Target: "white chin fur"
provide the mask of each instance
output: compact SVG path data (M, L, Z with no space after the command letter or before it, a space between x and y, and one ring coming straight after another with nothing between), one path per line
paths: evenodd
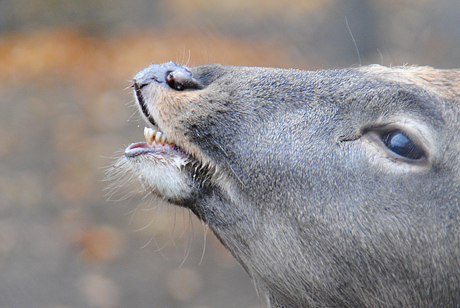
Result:
M186 164L186 159L179 157L172 157L168 159L161 158L154 155L148 155L145 157L139 157L135 159L128 159L128 165L132 170L133 173L138 175L141 183L146 190L150 190L158 194L167 199L186 199L192 194L192 183L190 178L181 169L182 166Z

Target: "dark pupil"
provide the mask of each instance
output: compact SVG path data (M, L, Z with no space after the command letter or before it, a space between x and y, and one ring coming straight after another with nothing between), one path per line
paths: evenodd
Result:
M395 153L401 156L411 159L419 159L423 157L423 152L417 148L417 147L405 134L400 131L394 131L383 136L383 141L388 148Z

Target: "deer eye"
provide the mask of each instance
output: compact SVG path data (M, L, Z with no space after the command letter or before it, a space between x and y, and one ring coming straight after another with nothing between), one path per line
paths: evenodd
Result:
M412 141L412 140L401 131L400 130L396 130L382 135L382 140L386 147L391 151L399 155L408 159L415 160L421 159L425 156L423 151L418 148Z

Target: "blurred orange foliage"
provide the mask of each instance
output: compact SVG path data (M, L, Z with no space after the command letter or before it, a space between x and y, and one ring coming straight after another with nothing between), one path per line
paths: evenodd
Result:
M11 85L33 81L45 82L51 78L63 78L87 89L98 91L102 88L113 87L113 82L124 82L139 70L153 63L160 63L170 61L175 61L182 64L195 65L216 62L235 65L249 65L256 66L269 65L283 67L299 67L298 63L293 63L289 56L289 48L278 43L268 41L262 42L257 42L229 37L208 35L204 33L187 33L183 31L179 33L147 33L126 35L122 37L113 37L87 36L79 32L68 29L61 29L18 34L0 37L0 78L2 83Z

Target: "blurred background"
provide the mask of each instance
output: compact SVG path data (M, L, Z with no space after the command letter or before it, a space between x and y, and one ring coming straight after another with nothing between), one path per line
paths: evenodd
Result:
M134 113L129 81L136 72L152 63L174 61L191 66L208 63L311 69L325 69L378 63L389 66L408 64L429 65L441 68L460 67L460 2L456 0L253 0L133 0L129 1L111 0L0 0L0 307L74 308L79 307L123 307L260 308L265 306L247 275L206 228L186 211L162 205L153 198L123 190L113 194L108 191L104 171L129 143L143 140L143 124Z

